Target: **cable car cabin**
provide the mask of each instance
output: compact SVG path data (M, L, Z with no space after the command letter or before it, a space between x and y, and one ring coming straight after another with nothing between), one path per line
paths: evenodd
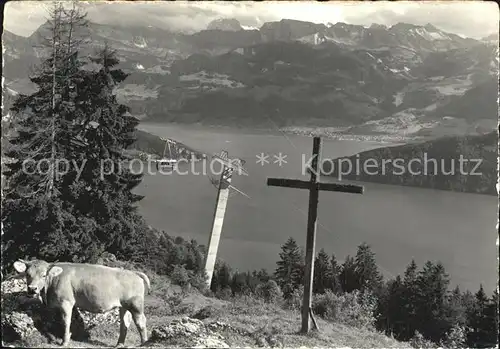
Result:
M163 158L160 159L156 161L156 165L158 170L160 169L158 168L175 168L178 162L178 160L174 158L173 153L170 146L170 143L174 143L171 140L167 139L161 139L165 141L165 147L163 153Z
M156 165L157 169L162 168L175 168L177 164L178 161L175 159L160 159L156 161Z

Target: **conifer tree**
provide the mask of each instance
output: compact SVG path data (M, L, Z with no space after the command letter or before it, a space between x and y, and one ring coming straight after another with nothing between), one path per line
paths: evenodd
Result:
M205 254L203 249L196 240L192 239L187 245L188 253L186 261L186 267L188 270L192 270L195 274L199 274L204 272L204 256Z
M463 300L463 295L458 285L453 290L447 297L446 302L446 308L448 321L452 327L462 327L466 326L467 322L467 317L466 306Z
M303 277L304 259L300 250L295 240L291 236L281 248L282 250L279 255L280 259L277 263L277 268L275 272L275 280L283 291L285 297L288 297L293 291L299 287L302 281Z
M468 345L475 347L481 347L481 348L494 346L498 337L498 293L495 291L491 299L487 296L482 285L481 284L479 289L474 296L474 303L469 315L469 325L471 329L468 335Z
M223 289L230 287L232 277L231 276L231 270L229 266L224 261L217 259L215 265L211 285L210 289L214 292L217 292Z
M427 261L417 278L418 292L417 305L417 318L420 325L419 331L428 339L435 343L439 342L451 328L450 324L446 320L446 302L447 290L449 283L449 277L446 273L443 265L440 263L435 264L429 261Z
M336 294L340 294L342 291L342 287L340 279L340 276L342 269L337 260L334 254L333 253L330 259L330 266L332 281L331 290Z
M417 265L414 259L413 259L407 267L404 274L404 278L403 280L405 285L410 286L414 284L416 282L418 273L417 274L418 269Z
M2 218L8 232L6 238L16 247L6 251L11 262L14 258L30 256L51 260L95 261L100 254L105 251L115 254L117 258L127 258L136 254L136 249L149 232L143 218L138 214L136 204L142 197L132 192L142 179L142 174L133 174L127 165L124 150L135 141L135 131L138 121L127 113L127 108L117 102L113 89L126 78L126 74L115 68L119 61L113 51L106 46L88 61L79 60L76 30L84 19L75 9L68 11L60 4L54 7L53 14L51 56L44 61L39 71L30 79L40 87L32 96L20 96L12 108L20 114L18 135L12 139L12 148L8 156L17 160L6 173L11 191L5 202L6 209ZM36 162L45 161L47 170L41 174L32 168L22 168L26 161ZM185 263L187 253L184 245L177 249L171 249L175 253L168 258L176 258ZM64 171L55 167L59 158L72 165ZM97 70L83 69L85 63L93 63Z
M11 146L5 156L14 160L5 167L6 191L3 203L2 218L5 246L4 259L8 264L20 257L33 257L53 259L65 248L80 252L87 241L61 240L61 236L75 228L84 230L92 226L92 222L82 217L75 217L72 213L72 208L62 197L65 187L65 178L68 173L74 172L74 168L58 167L62 159L68 160L74 156L73 141L76 137L76 131L73 126L79 117L79 106L75 103L76 87L82 83L81 67L84 63L78 56L78 49L81 42L74 34L86 26L85 14L81 13L74 3L69 11L60 3L55 3L50 12L47 27L50 33L46 40L45 52L47 55L30 79L39 89L31 95L19 95L11 108L15 132L9 140Z
M358 285L357 279L355 271L355 262L354 258L348 255L344 261L342 265L340 276L340 280L343 291L349 293L357 289Z
M92 102L87 105L87 111L90 115L82 126L82 136L87 142L84 154L86 162L77 185L72 189L78 193L74 197L76 207L81 215L89 215L95 218L97 224L94 234L105 250L116 255L118 258L130 256L133 247L142 236L143 225L137 211L136 203L144 197L133 193L133 189L142 181L142 173L134 174L127 165L124 150L130 146L135 140L135 129L139 121L127 113L128 109L123 105L119 104L113 91L116 86L125 80L127 75L115 67L119 62L114 52L106 46L90 59L99 69L87 74L86 83L80 87L79 97Z
M403 281L399 275L394 280L389 281L386 293L386 301L382 303L382 307L379 307L379 310L385 320L385 328L387 332L392 334L399 338L404 331L408 320L405 316L406 314L401 311L404 305L404 288Z
M321 249L318 254L315 260L314 270L313 289L313 293L324 293L328 289L332 289L333 283L333 275L330 262L330 258L323 248Z
M355 274L356 278L357 286L356 288L362 291L369 290L367 291L378 292L382 284L382 276L378 269L375 258L375 253L371 249L369 245L363 242L358 248L355 260Z
M492 297L488 301L485 311L485 320L484 324L485 340L485 344L489 347L494 347L495 344L498 344L499 330L499 298L498 291L494 290Z
M419 327L418 320L416 316L418 303L417 299L418 295L418 287L417 282L418 270L416 262L412 259L411 263L407 267L404 273L403 280L402 309L401 307L402 318L406 319L405 323L403 324L399 334L400 338L404 340L407 340L411 338Z

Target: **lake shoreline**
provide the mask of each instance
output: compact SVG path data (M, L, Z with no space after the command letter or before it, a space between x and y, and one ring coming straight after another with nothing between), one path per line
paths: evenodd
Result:
M319 136L326 139L334 140L360 141L394 145L425 140L426 138L411 137L396 135L380 135L358 134L349 134L330 130L338 128L325 127L324 129L303 127L286 127L277 129L261 128L257 127L249 128L248 127L240 128L232 126L192 124L172 123L161 123L157 122L141 121L138 127L141 128L141 125L168 127L177 127L186 129L201 130L210 130L220 132L242 133L249 134L289 135L295 135L309 137Z

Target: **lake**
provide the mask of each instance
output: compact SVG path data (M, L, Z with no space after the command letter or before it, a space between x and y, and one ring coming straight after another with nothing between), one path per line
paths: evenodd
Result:
M317 252L321 247L341 261L348 255L355 255L357 246L364 241L371 245L380 269L387 278L402 273L413 257L420 268L427 260L442 261L453 283L475 292L481 282L490 294L497 283L496 227L498 198L491 196L367 183L362 183L365 187L364 195L333 192L321 192L319 197L317 243ZM168 137L210 154L226 149L230 156L245 159L248 176L238 175L233 176L232 184L251 198L232 191L228 203L218 255L234 269L242 271L264 268L274 272L281 245L290 237L294 237L301 246L305 246L307 216L308 192L304 190L266 186L267 177L282 177L308 180L309 176L303 174L303 158L308 161L312 150L312 138L295 135L284 135L278 132L262 132L170 125L140 124L141 129L163 137ZM176 174L162 175L155 171L147 174L137 192L147 197L140 202L140 209L149 224L172 235L195 239L202 244L208 244L217 192L209 177L219 178L215 175ZM382 143L323 139L322 158L331 158L352 155L359 152L384 146ZM257 154L269 154L268 164L256 164ZM279 166L274 156L281 153L286 162ZM189 172L191 165L181 164L179 170ZM203 165L200 161L194 168L200 174ZM333 181L323 175L321 181ZM221 166L212 166L217 172Z

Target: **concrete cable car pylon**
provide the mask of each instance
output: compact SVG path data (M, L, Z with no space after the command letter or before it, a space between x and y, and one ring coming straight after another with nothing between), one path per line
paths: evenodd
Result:
M216 161L222 163L222 168L221 175L219 180L214 179L210 179L211 183L217 186L218 190L211 234L209 240L208 248L205 263L205 271L208 277L207 282L207 287L210 288L220 239L230 189L234 190L248 198L251 198L249 196L231 185L231 181L233 173L236 170L238 174L249 175L243 167L244 160L238 159L228 159L228 152L224 150L220 155L216 154L212 157L212 161Z

